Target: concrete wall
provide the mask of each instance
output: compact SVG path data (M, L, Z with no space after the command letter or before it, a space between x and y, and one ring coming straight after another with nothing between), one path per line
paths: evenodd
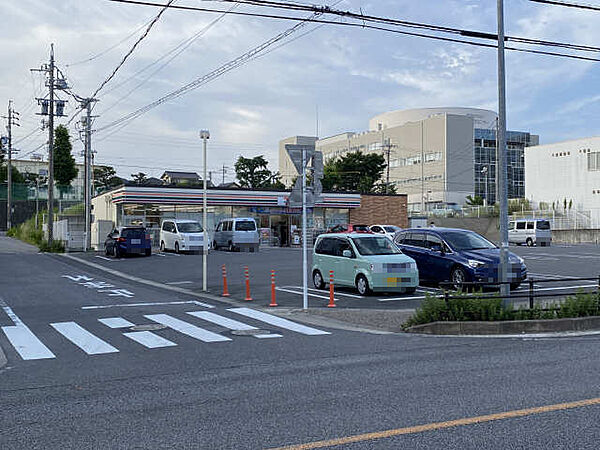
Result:
M376 224L395 225L404 228L408 228L407 199L406 195L369 195L361 194L361 208L350 209L349 219L351 224L361 224L372 225Z
M453 217L443 218L436 217L432 218L428 218L428 224L433 221L436 227L460 228L474 231L484 236L492 242L498 243L500 239L499 231L498 218L467 218Z
M528 199L535 202L545 202L550 205L554 202L558 202L562 207L564 199L573 200L573 208L580 209L589 209L600 208L600 170L588 170L588 157L600 151L600 137L593 137L525 148L525 192Z
M584 230L578 229L580 230L553 230L552 234L553 238L553 243L563 243L567 244L588 243L600 244L600 229L592 229Z

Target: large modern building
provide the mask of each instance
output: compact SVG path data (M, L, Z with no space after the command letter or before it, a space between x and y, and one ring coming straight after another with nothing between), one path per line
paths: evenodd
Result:
M490 204L496 201L496 112L472 108L457 108L447 107L392 111L377 115L369 121L369 130L360 133L348 132L317 140L315 144L317 150L322 151L325 161L355 151L381 153L389 160L389 182L396 186L397 192L408 194L408 206L411 211L430 209L439 204L454 203L463 204L467 195L479 195L487 199ZM539 144L538 136L523 132L507 132L509 198L524 198L524 174L523 151L526 146ZM290 179L297 175L293 167L286 166L280 157L280 171L287 173ZM280 141L280 156L282 144L290 142ZM382 181L387 181L387 170Z
M572 209L583 210L600 210L600 137L590 137L527 148L525 152L525 182L526 198L535 203L539 208L541 202L550 208L554 204L557 210L563 208L565 202L572 205Z

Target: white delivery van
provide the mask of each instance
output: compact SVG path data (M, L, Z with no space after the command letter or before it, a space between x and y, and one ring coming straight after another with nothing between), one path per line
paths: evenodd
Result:
M166 219L161 223L160 236L160 248L161 252L172 250L178 253L186 251L201 251L204 246L204 235L202 226L198 221L190 220ZM210 249L210 238L207 243L208 249Z
M220 221L215 231L212 244L214 249L222 247L228 248L230 251L241 250L259 251L259 235L255 220L252 218L233 218Z
M550 246L552 239L550 222L546 219L518 219L509 222L508 236L509 244L513 244L520 245L525 244L528 246L540 245L538 246Z

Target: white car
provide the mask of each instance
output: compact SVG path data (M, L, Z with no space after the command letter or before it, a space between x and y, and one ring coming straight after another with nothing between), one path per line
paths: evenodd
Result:
M201 251L204 246L204 235L202 226L198 221L190 220L166 219L161 223L160 238L160 248L161 252L172 250L178 253L186 251ZM210 238L208 238L206 243L209 250L210 248Z
M401 231L401 228L397 226L393 225L372 225L369 227L369 231L376 234L383 234L393 239L395 235L398 231Z

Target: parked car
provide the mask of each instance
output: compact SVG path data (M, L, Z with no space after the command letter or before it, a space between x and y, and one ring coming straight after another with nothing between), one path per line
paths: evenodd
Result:
M317 289L323 289L329 277L329 271L334 270L334 284L341 286L347 286L356 287L360 295L366 295L373 291L390 291L410 293L414 293L419 283L419 275L415 261L400 251L389 238L380 235L360 233L339 234L335 233L319 235L314 247L313 254L312 276L314 285Z
M362 224L339 224L330 228L327 232L330 233L354 233L352 232L361 233L370 233L369 226Z
M139 254L151 256L151 238L145 227L141 226L129 226L116 228L108 235L104 245L105 253L108 256L120 257L130 254Z
M439 217L453 217L462 214L462 207L456 203L448 203L435 205L431 211L432 215Z
M233 218L220 221L214 233L212 245L214 249L225 247L232 251L246 249L257 252L259 249L259 235L256 223L253 218Z
M456 289L460 289L465 282L497 283L499 278L500 248L482 236L470 230L443 228L413 228L402 231L396 235L395 241L404 253L412 257L416 261L421 279L437 283L450 281ZM516 289L527 276L527 269L522 258L509 251L509 262L510 270L508 277L511 284L511 289Z
M373 233L386 235L387 236L391 238L393 238L397 232L401 231L401 228L397 226L393 225L372 225L369 227L369 231Z
M550 246L552 238L550 222L545 219L517 219L517 220L509 222L508 233L508 238L509 244L513 244L520 245L525 244L528 246L540 245L541 246Z
M186 251L201 251L204 247L204 231L201 224L198 221L190 220L169 219L162 222L160 232L160 251L163 252L168 250L172 250L178 253ZM210 249L210 242L208 242L208 249Z

